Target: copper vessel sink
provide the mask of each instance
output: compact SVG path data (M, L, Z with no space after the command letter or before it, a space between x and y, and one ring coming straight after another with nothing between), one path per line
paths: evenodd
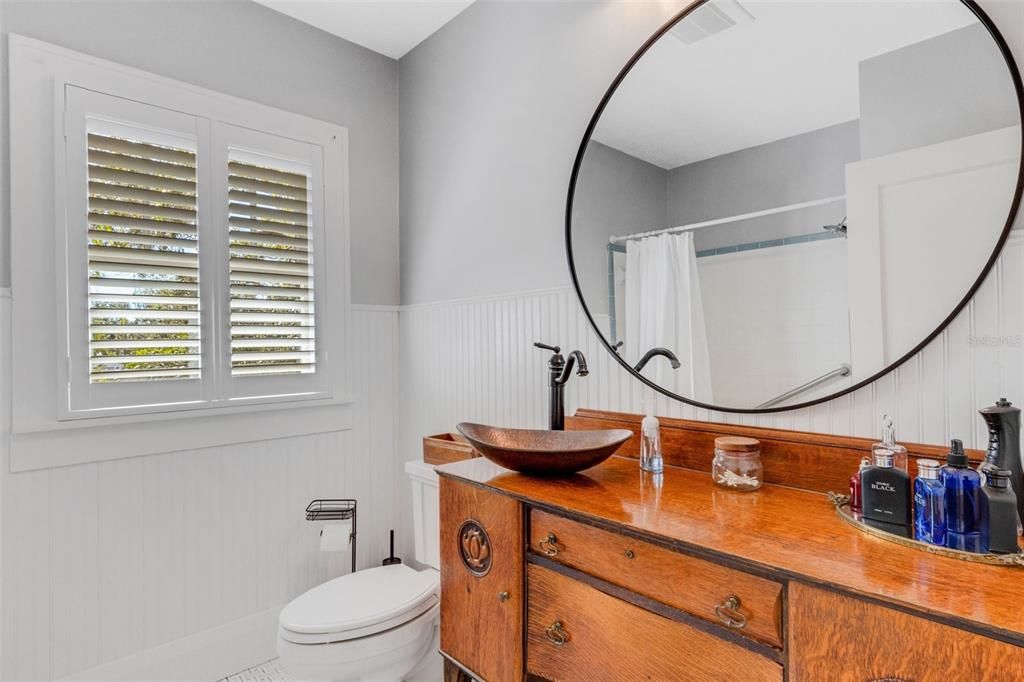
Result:
M621 445L632 437L632 432L624 429L579 431L530 430L502 428L471 423L459 423L456 428L483 456L503 467L531 475L554 475L574 473L597 465L612 455Z

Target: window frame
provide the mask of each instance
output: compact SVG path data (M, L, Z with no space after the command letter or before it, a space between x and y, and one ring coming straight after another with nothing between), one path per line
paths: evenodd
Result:
M199 248L201 364L202 379L193 379L101 384L91 382L89 336L88 237L85 218L88 209L88 177L86 157L89 119L101 119L113 128L166 129L191 127L197 149L209 147L210 135L209 122L202 118L66 84L63 90L64 138L56 141L57 156L54 167L63 168L65 184L55 192L56 216L65 216L57 221L57 253L57 301L58 325L65 361L59 363L58 384L67 397L60 400L61 419L93 418L98 415L140 413L199 406L216 399L216 370L208 330L215 330L216 321L211 313L217 289L208 285L203 266L205 246ZM217 228L212 218L211 193L202 188L217 186L210 165L201 161L197 152L197 208L198 242L202 245L211 241L208 234Z
M323 150L307 143L284 139L260 140L267 133L230 124L215 127L212 138L213 168L223 170L223 183L217 183L216 212L214 223L224 227L223 233L218 232L218 250L224 254L218 261L221 268L216 276L225 288L219 300L226 303L219 308L216 327L224 333L224 338L218 339L218 367L222 372L220 384L228 399L238 402L260 400L276 395L305 395L309 398L330 393L326 379L330 371L328 352L329 338L320 339L320 331L328 329L331 311L319 301L324 290L325 268L318 266L325 260L321 254L321 248L327 253L328 235L326 231L324 169ZM240 148L252 153L289 159L298 156L301 146L309 147L309 162L312 168L310 197L312 227L315 354L316 369L313 375L287 376L234 376L232 372L231 353L230 286L228 172L231 148Z
M11 350L11 471L21 471L281 437L345 430L351 427L351 399L348 394L350 297L349 268L348 132L346 128L85 55L12 33L7 43L10 68L11 251L19 254L12 264ZM321 146L325 154L322 180L324 242L315 258L331 267L319 268L316 295L319 317L317 335L325 359L322 390L251 396L220 396L219 400L109 408L73 415L68 399L65 240L68 211L65 202L64 91L70 86ZM227 305L227 266L224 262L224 301L214 301L215 308ZM209 285L212 270L205 268L201 286ZM77 221L84 232L84 218Z
M249 116L255 104L240 105L237 112L211 113L200 98L190 107L167 107L65 80L54 102L64 126L63 138L55 141L55 168L64 169L64 187L57 186L54 197L56 206L58 241L58 275L65 276L57 295L59 324L63 322L64 361L59 364L58 381L61 392L59 420L92 419L101 416L216 409L231 405L328 399L332 397L328 351L332 343L329 306L315 305L317 371L307 376L235 377L231 373L229 279L228 176L229 148L236 146L267 156L294 157L299 149L307 151L311 170L311 198L315 260L324 260L316 250L321 244L329 254L325 181L327 146L321 140L295 139L279 132L274 120L257 120L254 125L240 125L232 114ZM73 324L81 311L71 301L86 298L87 278L79 267L87 241L82 239L85 212L81 200L87 179L80 154L84 149L87 117L117 119L120 113L126 125L157 127L161 119L178 119L182 128L188 119L194 122L197 151L197 171L202 353L203 359L202 378L102 385L90 383L82 352L87 349L87 337L79 338L82 326ZM324 293L324 268L314 268L314 296ZM72 105L81 99L81 111Z

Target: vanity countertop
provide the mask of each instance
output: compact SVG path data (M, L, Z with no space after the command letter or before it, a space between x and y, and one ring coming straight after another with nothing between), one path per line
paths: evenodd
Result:
M755 571L764 570L839 589L1024 646L1024 568L969 563L894 544L858 531L838 517L824 494L769 484L749 494L727 491L715 485L707 473L667 466L661 490L655 489L635 459L615 456L598 466L571 477L545 479L514 473L481 458L439 466L437 474L474 484L518 499L538 508L546 508L665 543L683 551Z

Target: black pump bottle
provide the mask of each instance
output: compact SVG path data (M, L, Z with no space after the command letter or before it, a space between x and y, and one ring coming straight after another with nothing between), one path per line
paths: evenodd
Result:
M1021 426L1021 409L1012 405L1007 399L1001 398L997 403L979 411L987 426L989 434L989 440L985 460L979 468L979 473L984 477L988 469L1004 469L1010 472L1010 484L1016 496L1019 519L1024 519L1024 468L1022 468L1020 440Z

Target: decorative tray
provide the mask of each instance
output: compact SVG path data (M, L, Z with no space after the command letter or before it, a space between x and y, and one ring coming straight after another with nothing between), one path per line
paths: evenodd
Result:
M849 504L849 496L828 492L829 502L833 505L838 516L844 521L865 533L897 544L938 555L975 563L1003 566L1019 567L1024 568L1024 553L1009 554L977 553L968 552L935 545L895 534L869 525L862 520L859 514L851 511Z

